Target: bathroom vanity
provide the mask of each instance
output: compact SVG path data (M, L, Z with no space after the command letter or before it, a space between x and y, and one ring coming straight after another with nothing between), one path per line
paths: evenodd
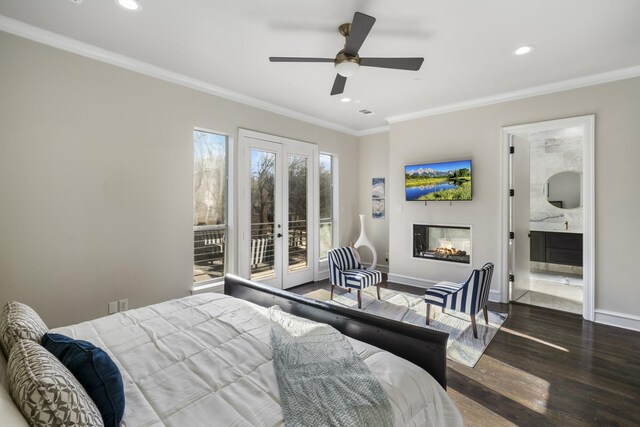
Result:
M583 237L582 233L553 231L530 231L530 261L577 266L583 266Z

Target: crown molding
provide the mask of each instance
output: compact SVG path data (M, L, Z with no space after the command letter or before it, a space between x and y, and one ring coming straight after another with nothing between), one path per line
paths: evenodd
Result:
M627 68L553 83L481 98L473 99L457 103L445 105L421 111L388 117L387 121L392 124L415 119L474 108L532 97L586 87L640 76L640 66L636 66Z
M365 136L382 133L386 133L390 132L390 126L386 125L388 126L385 126L374 128L367 129L359 131L356 132L356 136L360 137Z
M0 14L0 30L47 45L145 75L233 101L328 129L358 137L391 131L389 126L385 126L361 130L354 129L293 110L217 86L101 48L4 16ZM415 112L388 117L386 121L391 124L441 114L480 107L489 105L611 82L640 76L640 65L627 68L529 88L481 98L474 99Z
M155 78L257 108L318 126L354 136L359 136L359 133L369 131L360 131L279 106L274 104L217 86L147 63L86 43L1 15L0 16L0 30L18 36L76 54Z

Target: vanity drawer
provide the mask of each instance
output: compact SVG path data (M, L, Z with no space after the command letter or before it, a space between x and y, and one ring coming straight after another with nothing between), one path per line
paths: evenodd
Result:
M582 234L538 231L530 231L530 261L577 266L582 266L583 248L583 238Z
M572 233L568 233L546 232L546 248L580 250L578 251L582 251L582 234Z
M556 264L579 266L583 266L582 251L580 250L564 249L552 248L546 248L546 262Z

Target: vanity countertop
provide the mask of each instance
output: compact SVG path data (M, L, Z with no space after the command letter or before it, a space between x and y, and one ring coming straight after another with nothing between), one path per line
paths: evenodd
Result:
M582 234L583 232L582 230L568 229L564 229L564 225L560 224L556 225L557 229L549 226L552 225L548 223L546 227L540 227L537 223L535 227L532 223L530 226L530 231L548 232L561 233Z

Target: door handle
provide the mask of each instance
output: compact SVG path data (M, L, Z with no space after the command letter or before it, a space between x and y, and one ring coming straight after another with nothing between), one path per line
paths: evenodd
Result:
M283 235L280 233L279 232L276 236L277 238L281 238Z

